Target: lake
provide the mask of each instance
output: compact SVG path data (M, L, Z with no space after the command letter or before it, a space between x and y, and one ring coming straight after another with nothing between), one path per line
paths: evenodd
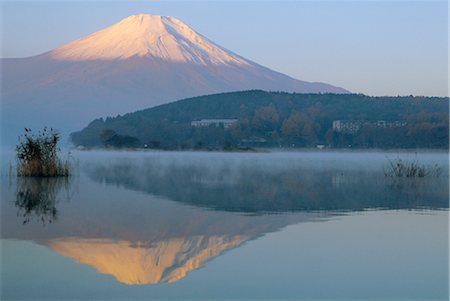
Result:
M75 174L68 179L41 179L9 177L6 173L11 156L2 159L1 238L1 299L47 299L52 300L109 299L184 299L232 300L255 299L277 300L284 299L388 299L449 300L449 200L448 154L443 152L351 152L309 151L257 153L166 152L73 152L72 158ZM396 178L384 176L389 164L398 158L417 161L435 170L440 168L440 174L419 178Z

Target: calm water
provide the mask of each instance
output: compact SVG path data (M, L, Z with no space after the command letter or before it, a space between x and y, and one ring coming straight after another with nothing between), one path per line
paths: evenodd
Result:
M415 159L416 154L380 153L279 152L263 154L164 152L131 153L109 152L81 152L73 154L76 175L68 179L17 179L2 174L1 229L1 299L239 299L449 299L449 259L448 234L449 200L448 155L444 153L423 153L416 155L419 161L430 166L436 164L443 170L440 177L396 180L383 176L389 158Z

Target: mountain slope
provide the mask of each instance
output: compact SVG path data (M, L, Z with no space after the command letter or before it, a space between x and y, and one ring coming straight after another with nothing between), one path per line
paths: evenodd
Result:
M14 59L2 59L2 92L3 130L10 134L17 135L12 129L27 127L53 126L59 129L73 130L80 127L88 121L96 117L121 114L127 112L170 102L177 99L221 92L252 89L258 89L308 93L325 92L346 93L346 90L323 83L311 83L297 80L264 67L237 55L219 46L196 32L180 21L174 18L148 15L137 15L129 17L110 27L40 55L28 58Z

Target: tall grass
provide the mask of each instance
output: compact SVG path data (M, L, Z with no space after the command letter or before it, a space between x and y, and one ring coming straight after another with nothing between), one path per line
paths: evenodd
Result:
M45 128L36 134L32 133L31 129L25 128L25 134L19 137L19 143L16 147L17 169L17 176L54 177L59 177L57 176L68 177L71 173L71 168L68 160L61 160L59 157L60 150L58 144L60 137L58 133L52 129Z
M419 163L419 162L416 156L415 158L411 160L398 158L396 159L388 159L388 166L384 169L385 176L395 178L421 178L429 176L440 176L442 170L437 164L429 166Z

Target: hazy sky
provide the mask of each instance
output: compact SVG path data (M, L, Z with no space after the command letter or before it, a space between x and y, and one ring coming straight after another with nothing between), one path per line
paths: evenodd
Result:
M392 1L388 2L374 1L335 1L326 2L320 1L229 1L225 2L209 1L164 1L160 2L138 1L64 1L42 2L36 1L20 2L14 1L2 2L1 47L2 57L24 57L38 54L111 25L132 14L147 13L177 17L197 31L220 45L260 64L302 80L325 82L343 87L353 92L371 95L448 95L448 5L446 1Z

